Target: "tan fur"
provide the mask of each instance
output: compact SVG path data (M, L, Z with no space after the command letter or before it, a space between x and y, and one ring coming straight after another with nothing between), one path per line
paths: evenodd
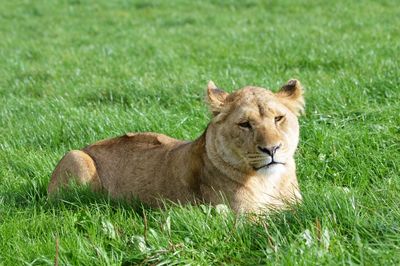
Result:
M227 202L236 212L260 212L266 210L284 208L288 203L301 200L295 169L294 154L297 147L299 135L299 126L297 117L304 109L303 91L298 80L290 80L277 94L259 87L247 87L230 94L218 89L211 81L208 86L206 99L214 116L204 133L194 142L183 142L158 133L130 133L123 136L98 142L78 151L69 151L59 163L53 173L48 189L49 194L55 193L59 188L68 184L71 178L81 184L88 184L92 189L105 191L115 198L130 198L135 197L152 206L159 206L160 198L182 203L194 203L203 202L217 204ZM279 163L268 165L272 159L271 152L275 147L276 151L272 158Z

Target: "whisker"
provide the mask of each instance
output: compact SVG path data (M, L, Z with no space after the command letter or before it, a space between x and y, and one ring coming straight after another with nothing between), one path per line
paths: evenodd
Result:
M260 156L264 156L262 154L256 153L254 154L247 154L248 157Z
M257 156L246 156L249 158L262 158L266 159L268 157L259 155Z
M265 160L268 158L264 157L249 157L246 159L256 159Z
M259 164L257 163L265 163L265 161L263 160L251 160L253 161L248 161L248 162L253 164L255 163Z

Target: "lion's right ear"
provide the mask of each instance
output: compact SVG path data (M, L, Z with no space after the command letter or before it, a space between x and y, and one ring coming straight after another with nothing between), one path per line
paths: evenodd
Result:
M216 86L213 81L209 81L207 88L206 102L208 103L209 107L215 117L217 115L220 113L223 106L226 98L229 94L222 90L216 87Z

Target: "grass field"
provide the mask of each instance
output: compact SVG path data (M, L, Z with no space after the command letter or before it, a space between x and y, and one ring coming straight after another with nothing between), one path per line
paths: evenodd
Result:
M137 264L250 265L331 265L346 264L391 265L400 264L400 6L396 0L363 1L258 1L254 0L186 1L76 1L4 1L0 3L0 265L53 265L56 253L59 265L133 265ZM185 139L194 139L202 133L210 117L203 102L204 89L209 78L228 92L249 84L276 89L290 78L298 78L306 87L307 112L301 119L301 142L296 157L304 204L292 211L269 216L257 225L230 213L221 214L209 206L183 207L169 205L164 211L145 209L74 190L61 201L47 201L46 189L53 167L67 150L80 148L97 140L136 131L154 131Z

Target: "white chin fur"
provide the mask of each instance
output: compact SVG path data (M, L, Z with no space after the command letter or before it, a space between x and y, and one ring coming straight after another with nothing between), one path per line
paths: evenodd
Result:
M283 173L285 170L285 165L281 164L273 164L267 167L264 167L258 170L257 169L257 173L261 174L262 175L270 175Z

